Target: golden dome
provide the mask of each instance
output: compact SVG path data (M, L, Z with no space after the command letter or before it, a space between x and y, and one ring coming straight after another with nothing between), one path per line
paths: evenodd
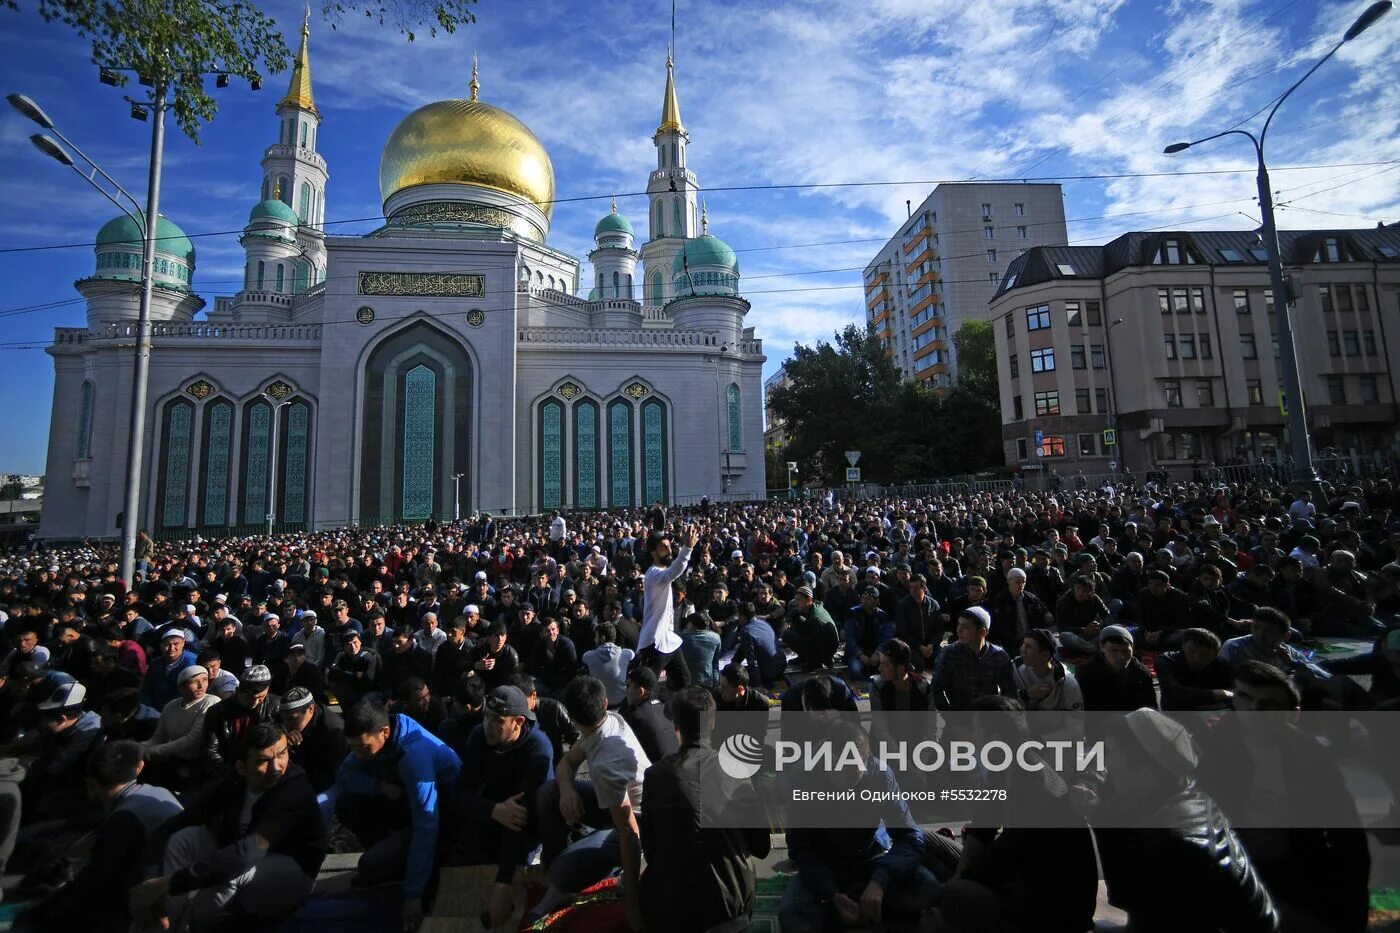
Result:
M395 128L384 147L380 167L380 190L384 202L401 190L420 185L437 184L470 184L513 194L535 204L549 218L553 212L554 176L551 161L543 145L521 121L503 110L476 100L449 99L429 104L408 115Z

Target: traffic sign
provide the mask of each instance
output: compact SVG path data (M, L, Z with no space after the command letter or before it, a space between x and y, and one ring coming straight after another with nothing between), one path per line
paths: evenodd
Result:
M856 483L861 482L861 472L860 468L852 466L854 467L848 467L846 471L846 482Z
M1285 391L1280 390L1278 394L1278 403L1281 416L1286 417L1288 416L1287 396Z
M1116 460L1112 460L1109 464L1110 471L1116 471L1118 468L1118 464Z
M1041 447L1044 442L1044 434L1042 430L1037 430L1034 435L1034 439L1036 447Z
M1103 442L1105 446L1115 446L1117 442L1116 439L1116 430L1111 428L1103 430Z
M858 463L862 455L861 451L855 450L849 450L845 452L845 457L847 460L850 467L855 467Z

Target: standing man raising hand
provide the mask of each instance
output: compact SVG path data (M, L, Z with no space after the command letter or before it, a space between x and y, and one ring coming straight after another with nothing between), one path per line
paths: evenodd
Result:
M680 653L682 642L675 630L671 584L685 573L694 547L700 538L697 527L687 524L678 539L679 549L673 553L671 540L663 536L653 538L650 547L652 562L644 577L643 620L639 639L637 663L649 666L659 674L664 670L667 676L667 688L674 692L689 685L689 672Z

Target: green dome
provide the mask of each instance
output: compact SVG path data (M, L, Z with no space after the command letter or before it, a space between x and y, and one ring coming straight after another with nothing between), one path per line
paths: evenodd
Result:
M600 296L598 287L593 287L590 291L588 295L588 300L591 301L599 300Z
M164 216L159 215L156 231L157 237L155 247L157 253L175 257L184 261L193 268L195 262L195 251L191 242L179 227ZM107 222L98 232L96 245L99 249L105 246L126 246L140 249L143 243L143 235L136 222L130 216L123 214Z
M300 219L293 209L280 199L267 199L254 206L249 216L249 223L264 219L270 219L296 226L300 223Z
M721 240L709 234L696 238L687 239L684 247L673 262L673 274L685 273L687 263L691 269L720 266L738 275L738 265L737 258L733 250Z
M627 219L614 210L600 220L595 227L595 238L606 234L617 233L624 233L630 236L634 235L633 227Z

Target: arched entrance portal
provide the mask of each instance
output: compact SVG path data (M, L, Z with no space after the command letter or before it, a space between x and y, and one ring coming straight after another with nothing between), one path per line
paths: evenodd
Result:
M451 518L454 504L454 473L463 473L461 507L468 510L471 485L469 466L472 425L472 364L462 344L427 321L419 321L384 340L369 356L365 365L359 520L362 525Z

